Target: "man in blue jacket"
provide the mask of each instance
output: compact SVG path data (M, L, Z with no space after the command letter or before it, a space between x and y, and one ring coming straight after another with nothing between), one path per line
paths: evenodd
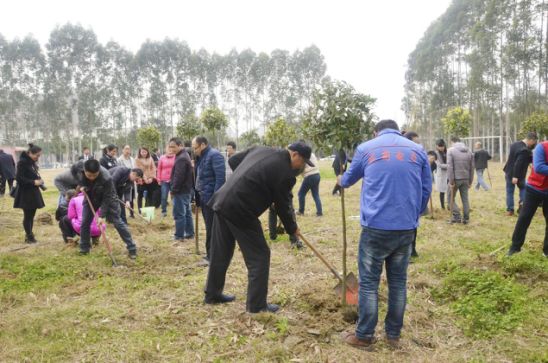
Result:
M388 310L384 325L389 345L397 346L401 331L406 303L406 290L407 272L415 230L419 225L420 214L427 206L432 186L431 173L428 158L423 147L402 136L395 121L391 120L383 120L376 124L374 132L375 138L360 145L349 168L343 175L338 177L338 183L346 189L363 178L360 210L362 231L359 244L358 259L360 284L359 299L359 320L355 333L344 332L340 335L346 343L361 349L372 349L375 342L374 334L378 318L378 287L384 262L386 262L386 273L389 287Z
M195 172L196 178L195 189L200 195L200 205L206 228L206 250L207 254L203 261L197 264L198 266L207 267L209 263L211 243L211 232L213 224L214 213L212 209L207 205L212 196L216 192L224 185L226 178L226 168L224 158L219 151L215 150L208 144L208 140L202 136L196 136L192 142L192 148L197 156L195 164Z

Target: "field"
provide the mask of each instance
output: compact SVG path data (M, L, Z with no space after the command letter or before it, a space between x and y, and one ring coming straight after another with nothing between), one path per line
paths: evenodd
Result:
M383 327L387 296L387 281L382 277L380 289L380 316L377 334L379 341L374 352L359 351L342 343L338 333L355 325L353 311L344 310L332 289L336 284L330 272L309 248L300 251L290 250L287 234L271 243L272 253L269 300L282 306L279 314L245 314L247 272L240 252L236 251L227 279L226 292L238 295L235 303L213 306L203 305L203 290L208 270L194 266L201 258L194 254L194 241L173 244L164 240L173 235L173 220L156 218L150 227L140 220L130 220L130 229L138 246L139 258L133 261L127 257L125 246L111 225L106 229L120 268L112 268L104 244L94 248L89 256L78 256L76 248L66 248L56 225L35 225L35 232L41 244L16 251L10 250L25 246L20 211L11 209L12 198L0 198L0 362L13 362L280 362L548 362L548 260L541 255L545 226L542 214L538 212L529 231L523 254L505 260L506 248L490 258L488 254L509 241L517 218L505 216L505 190L502 164L492 163L490 169L494 189L489 192L471 190L471 222L468 226L446 224L448 212L440 210L438 194L434 194L435 218L421 217L417 248L421 258L409 267L408 302L401 349L392 351L386 344ZM321 189L324 217L314 218L315 206L309 193L305 215L297 218L300 228L337 268L341 269L341 231L340 198L330 195L335 179L329 162L321 162ZM347 222L349 233L349 270L357 274L357 245L361 229L358 220L360 185L347 191ZM44 195L47 206L42 210L54 216L58 195L52 182L57 171L43 171L49 189ZM205 241L204 224L200 219L200 241ZM267 237L266 213L262 218Z

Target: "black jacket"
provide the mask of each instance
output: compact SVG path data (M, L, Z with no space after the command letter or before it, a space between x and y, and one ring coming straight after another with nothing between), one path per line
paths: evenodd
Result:
M475 168L477 170L482 170L487 168L488 166L488 160L492 160L490 159L492 158L486 150L482 149L477 149L474 154Z
M193 182L193 174L190 157L187 152L183 149L177 155L172 169L170 178L171 182L170 192L175 195L190 194Z
M80 161L72 166L71 171L76 178L80 187L86 187L86 192L90 198L96 212L98 208L102 208L99 214L99 218L104 218L109 212L120 215L120 207L115 189L109 171L101 166L98 177L93 182L86 178L83 168L84 162ZM87 198L84 198L84 206L88 205Z
M290 234L295 233L297 226L292 210L290 192L296 182L295 172L291 167L289 152L285 150L279 150L264 146L258 146L236 154L229 159L229 165L234 172L227 182L215 193L208 204L214 211L241 228L246 228L250 222L258 218L274 203L276 207L276 212L280 218L286 230Z
M116 193L120 199L123 195L124 201L131 201L131 188L133 187L133 183L129 180L129 176L131 172L131 169L124 166L118 166L112 168L108 170L111 176L113 184L116 190Z
M529 165L532 161L532 155L531 151L523 141L518 141L511 144L510 152L507 163L503 169L508 177L513 178L517 178L519 182L524 181L526 177L527 171Z
M152 152L151 156L154 162L156 167L158 167L159 160L159 156L157 154L153 153Z
M14 179L16 178L15 169L15 163L13 158L12 155L4 153L5 152L0 152L0 174L1 178L0 180L7 180Z
M36 209L43 208L45 205L39 187L34 184L35 180L40 180L41 178L38 172L38 167L34 161L30 157L27 152L21 153L17 168L16 178L18 187L14 199L14 208L29 209Z
M332 166L336 175L337 176L341 174L340 165L340 152L336 151L334 160ZM346 150L343 154L343 156L342 163L346 170L347 162L347 157Z
M112 158L106 154L103 154L103 156L100 160L100 165L106 169L108 170L113 167L117 166L117 162L116 158Z
M77 159L80 160L84 160L84 155L82 155ZM90 153L89 156L89 160L93 160L94 158Z
M59 205L56 211L55 217L57 221L59 221L64 217L68 215L68 213L69 201L65 200Z

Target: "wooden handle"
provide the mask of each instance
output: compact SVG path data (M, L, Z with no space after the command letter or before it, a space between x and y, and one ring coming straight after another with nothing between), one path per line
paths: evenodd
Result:
M309 241L305 238L301 232L298 232L297 235L299 237L305 242L307 246L311 248L311 249L321 260L331 271L341 282L342 278L338 272L324 257Z
M145 221L149 224L151 224L151 221L148 220L139 213L130 207L129 206L129 210L136 214ZM118 199L118 200L124 207L125 208L126 206L124 202L122 200Z

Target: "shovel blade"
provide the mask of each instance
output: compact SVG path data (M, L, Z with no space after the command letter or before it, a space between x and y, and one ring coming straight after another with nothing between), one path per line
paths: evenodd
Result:
M350 304L356 305L358 304L359 288L359 284L358 280L354 274L351 271L346 278L346 302ZM342 281L338 281L340 282L334 287L334 291L340 296L342 296Z

